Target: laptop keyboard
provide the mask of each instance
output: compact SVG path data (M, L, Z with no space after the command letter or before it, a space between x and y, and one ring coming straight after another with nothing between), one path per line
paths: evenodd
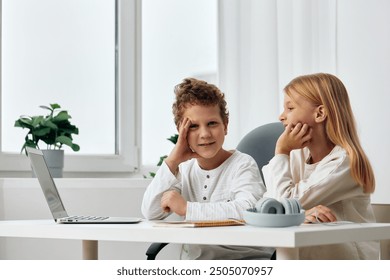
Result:
M101 220L105 220L109 218L110 217L102 216L71 216L66 218L68 222L69 221L90 221L95 220L93 221Z

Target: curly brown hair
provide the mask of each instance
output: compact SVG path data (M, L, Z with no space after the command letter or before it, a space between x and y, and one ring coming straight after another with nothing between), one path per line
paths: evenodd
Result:
M185 110L189 105L193 105L212 106L218 105L220 109L220 115L224 123L227 124L229 117L229 113L227 109L227 103L225 100L225 95L219 88L212 84L207 83L206 81L200 80L193 78L185 78L181 83L175 86L174 91L176 99L172 106L173 113L176 126L178 126L182 119Z

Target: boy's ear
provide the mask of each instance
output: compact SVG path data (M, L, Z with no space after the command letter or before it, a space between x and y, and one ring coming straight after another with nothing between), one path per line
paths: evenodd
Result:
M325 121L327 116L327 113L325 108L324 105L320 105L316 108L315 115L315 121L319 123Z
M180 124L182 121L182 119L181 119L176 122L178 123L175 123L177 131L178 133L179 131Z
M227 119L224 123L224 130L226 136L228 132L228 121Z

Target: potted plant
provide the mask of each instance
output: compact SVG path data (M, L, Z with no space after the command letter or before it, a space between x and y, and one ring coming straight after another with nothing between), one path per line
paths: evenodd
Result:
M14 126L28 129L21 151L27 154L26 147L30 147L40 149L39 144L42 142L46 143L46 149L41 149L43 152L51 173L53 177L62 177L63 160L64 156L64 151L61 149L63 145L67 145L74 151L80 151L80 146L74 143L72 136L74 134L78 134L79 130L76 126L71 124L69 120L71 117L66 110L58 110L62 107L58 104L54 103L49 106L41 106L39 107L49 111L47 115L31 116L22 115L19 119L16 120Z

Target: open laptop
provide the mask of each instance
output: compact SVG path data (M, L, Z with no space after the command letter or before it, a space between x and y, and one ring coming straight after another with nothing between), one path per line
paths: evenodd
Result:
M38 179L51 212L55 221L62 224L98 224L100 223L107 224L111 223L116 224L128 224L140 222L143 219L132 217L119 217L97 216L68 215L63 204L59 193L54 181L50 173L41 150L39 150L27 147L27 152L33 169Z

